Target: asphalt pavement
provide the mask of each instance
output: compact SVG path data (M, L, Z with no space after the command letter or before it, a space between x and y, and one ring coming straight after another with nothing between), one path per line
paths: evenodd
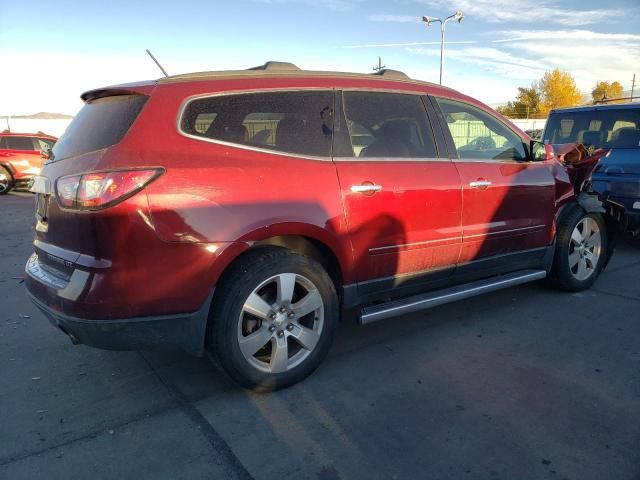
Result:
M593 289L573 295L550 290L538 282L363 327L348 322L341 327L335 344L323 365L302 384L272 394L253 394L238 387L207 360L178 353L102 351L75 345L52 327L28 299L20 279L33 237L33 198L27 193L0 196L0 479L134 478L173 479L505 479L640 480L640 240L626 239Z

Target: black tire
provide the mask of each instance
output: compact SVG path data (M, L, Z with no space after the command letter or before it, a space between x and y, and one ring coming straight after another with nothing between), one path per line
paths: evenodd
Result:
M9 170L5 166L0 165L0 195L7 194L12 189L14 185L14 181L12 176Z
M554 259L552 269L549 276L550 283L553 287L567 291L577 292L590 288L596 280L607 262L608 248L607 226L601 215L596 213L587 213L580 207L576 206L558 221ZM580 231L579 223L584 230L585 222L597 226L600 239L597 260L581 257L597 249L586 243L581 253L577 242L571 238L578 227L578 235ZM586 270L582 270L586 275L589 271L587 278L583 278L577 273L581 266L574 262L577 255L579 264L584 260ZM597 243L593 239L591 243Z
M247 256L231 267L216 290L210 319L209 342L215 356L225 371L238 383L246 388L262 392L284 388L299 382L315 370L329 352L339 320L339 302L333 282L322 266L311 258L280 248L262 248ZM291 278L294 273L294 294L289 296L291 309L281 312L279 300L271 301L273 295L277 295L284 278ZM239 343L260 332L267 336L272 335L256 353L243 353ZM251 295L259 295L269 307L269 313L261 318L247 312L247 306ZM321 307L301 317L290 320L299 301L312 298L314 306L321 301ZM276 348L284 348L286 369L275 372ZM302 343L298 343L296 334L313 333L314 348L304 348ZM303 328L303 322L310 322L311 327L306 332ZM244 334L249 321L254 329ZM301 281L307 288L301 287ZM261 362L268 357L268 362Z

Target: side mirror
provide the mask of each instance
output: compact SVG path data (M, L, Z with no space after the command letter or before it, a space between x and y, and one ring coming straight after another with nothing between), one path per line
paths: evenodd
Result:
M553 149L551 145L542 143L542 142L535 140L531 140L529 148L530 156L530 161L548 161L554 158L554 154Z
M41 156L46 159L50 159L51 155L51 150L52 150L50 146L44 146L40 151Z

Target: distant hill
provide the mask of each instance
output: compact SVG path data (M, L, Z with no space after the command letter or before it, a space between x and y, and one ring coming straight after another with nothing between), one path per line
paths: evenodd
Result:
M43 112L39 112L31 115L15 115L8 118L23 119L72 119L74 116L64 114L56 113Z

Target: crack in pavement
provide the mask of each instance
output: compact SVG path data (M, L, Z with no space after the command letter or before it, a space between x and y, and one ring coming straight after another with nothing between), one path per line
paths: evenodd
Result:
M106 433L107 429L103 427L92 432L37 450L26 450L19 454L4 458L0 458L0 468L16 462L60 448L96 438L101 435ZM135 423L146 419L155 417L160 415L180 408L182 406L171 396L171 402L167 405L144 411L122 422L109 425L109 429L115 430Z
M591 288L592 291L601 294L615 297L633 301L638 302L640 302L640 297L635 297L623 294L608 292L594 288Z
M171 398L178 404L178 406L189 419L198 426L200 430L212 448L221 459L223 464L227 470L225 478L229 479L254 480L252 476L232 450L227 443L215 429L212 425L176 386L165 380L141 352L138 352L141 358L144 360L160 382L166 389Z

